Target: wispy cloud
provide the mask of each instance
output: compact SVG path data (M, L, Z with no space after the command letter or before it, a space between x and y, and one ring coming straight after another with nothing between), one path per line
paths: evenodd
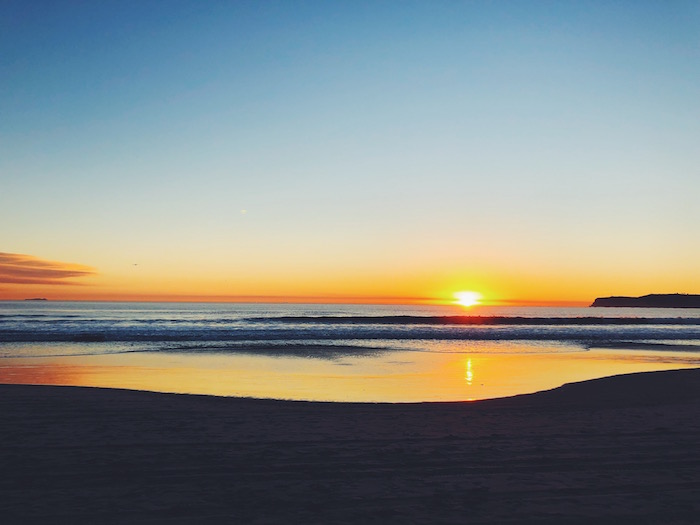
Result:
M95 269L82 265L44 260L27 255L0 252L0 283L52 285L75 284L70 279L90 276L95 273Z

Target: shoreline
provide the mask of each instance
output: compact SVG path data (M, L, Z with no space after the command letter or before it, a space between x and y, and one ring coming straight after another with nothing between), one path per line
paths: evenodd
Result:
M386 403L349 403L290 401L163 393L86 387L1 385L0 463L6 466L0 485L0 511L6 523L222 523L422 523L429 522L470 523L644 522L693 523L700 509L696 496L700 487L700 368L670 371L637 373L584 381L533 394L470 402Z
M547 390L568 383L615 375L657 370L687 369L700 367L697 346L679 348L638 346L622 351L609 348L580 348L572 346L529 346L525 342L476 344L454 351L418 352L402 349L367 355L345 355L327 359L297 359L298 356L237 353L209 354L154 352L71 354L70 349L60 356L8 357L0 362L0 384L60 385L255 398L339 402L394 403L468 401L494 399Z
M456 405L475 405L517 402L528 400L542 403L546 397L549 403L556 403L569 396L571 391L576 390L578 396L583 397L585 392L589 400L599 400L601 391L620 400L628 400L633 397L649 400L650 391L640 388L641 383L663 383L666 387L671 376L677 377L685 372L695 372L698 376L698 392L685 392L681 397L687 394L700 397L700 366L663 370L654 370L615 374L578 381L567 382L555 387L538 391L484 399L421 401L338 401L227 395L221 395L202 393L176 392L131 388L60 384L18 383L0 383L0 397L12 392L5 391L15 389L44 390L55 390L76 391L73 395L78 396L96 391L117 396L132 393L185 399L189 398L219 400L228 400L232 402L272 403L283 405L336 405L341 407L360 406L414 407ZM615 392L611 386L618 386L623 382L628 382L635 390L631 392L623 391ZM690 386L684 381L680 386L673 384L674 391ZM662 393L661 398L667 398Z

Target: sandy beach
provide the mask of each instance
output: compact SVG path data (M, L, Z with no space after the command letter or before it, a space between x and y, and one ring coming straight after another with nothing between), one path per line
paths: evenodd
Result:
M675 523L697 523L700 509L700 369L627 375L572 384L550 391L504 399L466 403L378 404L313 403L213 397L88 388L9 385L0 386L2 412L0 466L0 515L3 523Z

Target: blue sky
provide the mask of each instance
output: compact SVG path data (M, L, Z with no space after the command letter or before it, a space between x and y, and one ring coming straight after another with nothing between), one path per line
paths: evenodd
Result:
M368 294L432 293L449 282L490 288L499 298L536 297L572 281L601 288L589 292L700 291L698 238L700 181L700 3L689 2L4 2L0 10L0 238L2 251L90 265L108 282L130 287L129 264L138 260L151 280L166 272L171 277L157 285L171 290L177 280L232 295L264 290L273 282L282 289L286 278L305 284L283 293L319 294L347 276ZM382 280L394 282L384 292L376 287ZM329 277L317 283L308 273ZM586 293L573 287L571 299Z

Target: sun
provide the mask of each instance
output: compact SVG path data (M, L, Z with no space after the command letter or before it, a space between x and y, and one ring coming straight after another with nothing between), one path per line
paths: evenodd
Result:
M465 307L470 307L479 304L482 297L480 293L473 291L460 291L453 293L456 299L455 303Z

